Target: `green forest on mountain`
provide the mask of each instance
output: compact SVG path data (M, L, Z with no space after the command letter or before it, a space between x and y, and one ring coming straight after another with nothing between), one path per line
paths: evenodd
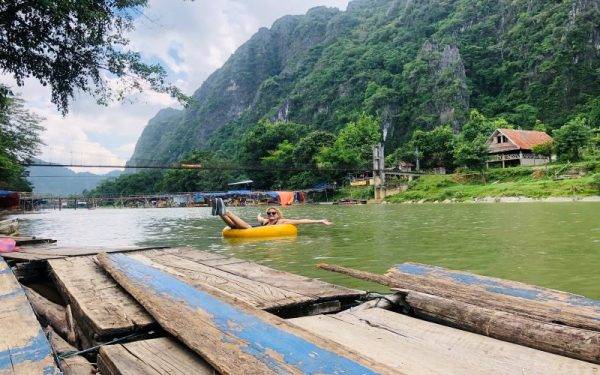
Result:
M389 164L399 159L411 161L417 148L424 168L436 167L481 169L484 164L486 137L497 127L545 130L556 138L555 145L546 145L546 153L556 151L562 159L597 158L600 120L600 11L595 1L518 1L434 0L415 2L407 0L354 0L345 12L322 7L312 9L304 16L285 16L268 29L261 29L197 90L190 105L183 110L165 109L149 122L128 165L163 165L167 163L195 162L221 170L175 171L127 175L99 187L95 194L123 194L137 184L147 190L174 191L215 190L226 188L226 182L241 178L253 178L258 188L306 188L318 182L342 181L347 174L337 169L369 169L372 145L384 140ZM235 166L264 170L233 170ZM285 171L295 168L307 171Z

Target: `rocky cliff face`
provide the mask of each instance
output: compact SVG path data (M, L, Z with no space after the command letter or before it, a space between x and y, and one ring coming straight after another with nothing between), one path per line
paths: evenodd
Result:
M146 162L159 163L176 161L191 150L198 148L222 151L229 157L235 157L236 142L261 119L299 122L334 133L364 111L381 117L387 136L388 148L398 146L414 128L431 128L441 124L449 124L457 131L464 122L469 108L476 108L490 116L511 114L518 105L527 104L536 110L541 120L555 127L600 96L600 11L597 1L587 0L550 1L508 0L485 2L470 0L353 0L345 12L323 7L311 9L306 15L282 17L269 28L260 29L250 40L240 47L222 67L210 76L194 94L195 103L183 111L164 110L151 120L139 140L130 163Z

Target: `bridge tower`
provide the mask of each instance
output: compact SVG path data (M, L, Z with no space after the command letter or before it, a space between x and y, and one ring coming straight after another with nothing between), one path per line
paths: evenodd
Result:
M374 198L377 202L381 202L385 198L386 194L385 179L385 160L384 147L381 143L373 146L373 172L374 194Z

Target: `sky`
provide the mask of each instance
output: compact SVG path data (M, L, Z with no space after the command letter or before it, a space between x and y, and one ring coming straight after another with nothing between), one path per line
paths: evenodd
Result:
M135 30L129 34L130 48L140 52L147 61L160 63L166 68L170 80L187 94L192 94L210 74L220 67L234 51L252 36L261 27L270 27L275 20L287 14L303 14L312 7L323 5L344 10L349 0L197 0L193 1L173 0L150 0L143 16L137 17ZM64 118L50 101L50 90L33 79L27 79L24 86L18 88L10 75L0 75L0 82L11 85L15 92L20 93L29 109L46 119L41 124L46 128L41 137L46 144L41 148L40 158L49 162L62 163L123 165L132 154L137 140L148 121L161 109L169 106L177 107L178 103L167 95L149 91L134 95L121 102L115 102L105 106L97 105L94 99L84 94L78 95L72 102L68 113ZM97 173L106 173L110 170L89 168L85 170Z

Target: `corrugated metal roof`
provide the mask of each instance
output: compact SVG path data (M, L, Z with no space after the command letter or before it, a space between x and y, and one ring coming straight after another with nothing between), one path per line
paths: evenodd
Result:
M520 149L531 150L533 146L548 142L553 140L547 133L539 131L524 130L504 129L498 129L499 132L503 134L513 143Z

